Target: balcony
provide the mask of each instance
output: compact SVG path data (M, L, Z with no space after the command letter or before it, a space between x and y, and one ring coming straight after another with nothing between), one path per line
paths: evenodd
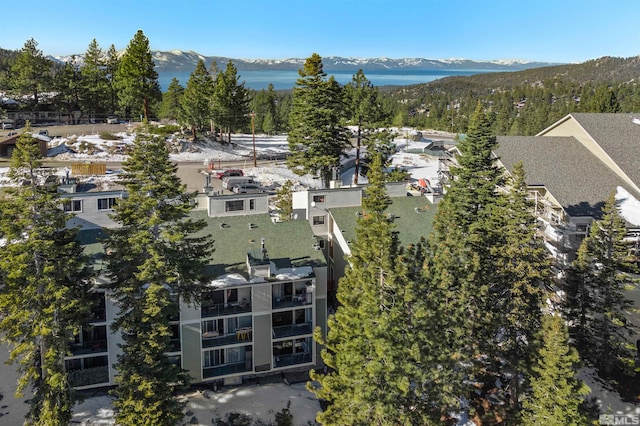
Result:
M90 340L85 342L77 343L72 343L70 348L73 356L95 353L103 352L107 352L107 340Z
M229 345L252 340L252 328L248 327L236 329L236 332L220 335L215 331L203 333L202 340L202 348L208 348Z
M273 326L273 338L281 338L299 335L312 334L312 322L307 322L307 323L278 326Z
M222 303L218 304L204 305L201 308L201 318L206 318L211 317L231 315L243 313L251 312L252 308L250 301L247 299L243 299L239 302Z
M100 366L98 367L75 370L68 371L69 382L72 387L78 387L101 384L107 384L109 381L109 366Z
M231 363L219 366L211 367L207 367L203 368L202 375L203 379L214 377L224 376L234 374L252 371L252 365L251 360L248 360L235 363Z
M306 352L301 353L286 355L280 355L275 357L275 367L282 367L300 364L303 364L312 362L312 357L310 353Z
M305 294L296 295L292 296L288 296L274 297L272 300L272 309L278 309L298 306L311 305L312 301L312 293L307 293Z

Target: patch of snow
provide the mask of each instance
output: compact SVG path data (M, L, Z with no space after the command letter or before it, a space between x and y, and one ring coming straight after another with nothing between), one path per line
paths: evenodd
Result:
M313 271L312 267L308 266L296 268L286 268L278 269L276 277L277 280L293 280L306 277L313 275Z
M615 199L621 216L628 222L636 226L640 226L640 201L638 200L625 189L619 186L616 189Z
M223 287L227 287L235 285L247 284L248 283L247 279L243 276L237 273L233 273L229 274L223 275L211 281L207 286L219 288Z

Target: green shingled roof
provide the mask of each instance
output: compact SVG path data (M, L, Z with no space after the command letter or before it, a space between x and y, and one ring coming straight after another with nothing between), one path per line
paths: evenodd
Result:
M205 210L197 210L191 213L191 217L195 219L204 219L207 223L206 228L202 231L213 236L215 250L209 264L208 271L214 277L229 273L239 273L248 278L246 263L247 252L251 252L254 257L262 257L261 248L261 239L265 238L265 245L270 260L274 262L278 267L325 266L326 262L321 250L315 250L313 246L316 240L307 221L295 221L272 223L269 214L209 218ZM106 236L105 231L98 229L81 230L78 235L79 241L84 245L85 253L91 256L95 262L95 267L100 268L104 250L100 240Z
M426 237L431 232L433 219L436 212L436 205L433 205L427 198L420 196L407 196L405 197L395 197L391 198L392 204L387 208L386 213L394 216L395 231L399 232L400 243L404 246L419 242L422 237ZM347 241L353 241L355 237L356 221L358 217L358 213L362 213L362 207L346 207L342 208L335 208L329 209L332 215Z
M208 217L206 211L201 210L191 213L192 218L203 219L207 222L207 228L203 231L213 236L213 245L215 249L211 263L212 272L215 276L230 273L239 273L247 277L246 258L249 251L255 257L261 257L261 239L265 238L265 246L270 260L277 264L285 265L289 259L292 267L310 266L312 267L325 266L326 262L321 250L314 249L315 238L308 223L302 220L273 223L269 214L221 217Z

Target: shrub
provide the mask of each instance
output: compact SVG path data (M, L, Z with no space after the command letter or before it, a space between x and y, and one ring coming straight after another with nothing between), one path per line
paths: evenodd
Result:
M100 134L100 138L104 140L119 140L122 139L118 136L108 132L101 132Z
M149 127L149 131L153 134L164 136L165 136L176 133L176 132L180 132L181 128L177 125L171 124L172 125L152 126Z

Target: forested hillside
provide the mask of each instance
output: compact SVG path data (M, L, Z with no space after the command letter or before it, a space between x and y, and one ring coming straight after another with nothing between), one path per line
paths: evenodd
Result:
M516 72L490 73L464 77L448 77L424 84L393 88L385 92L395 100L405 106L393 122L422 127L428 127L466 133L469 117L478 100L482 101L491 111L492 127L496 134L511 135L533 135L566 114L573 112L635 112L640 110L640 99L637 79L640 75L640 56L628 58L605 57L578 64L537 68Z
M392 118L392 125L444 130L456 133L466 133L470 116L477 103L481 102L487 110L492 132L497 135L534 135L570 112L640 112L640 90L637 79L640 75L640 56L628 58L603 57L577 64L533 68L515 72L494 72L464 77L446 77L429 83L409 86L381 87L379 102ZM23 98L17 109L58 111L63 115L80 110L80 121L90 117L105 118L109 113L129 118L131 111L116 101L124 93L115 84L118 56L113 45L107 52L96 45L85 53L84 63L79 70L72 60L64 65L45 58L40 51L12 51L0 49L0 90L15 99ZM245 90L246 101L253 116L253 130L260 133L281 133L289 130L289 115L291 104L291 91L276 91L271 87L261 91ZM158 95L149 100L147 113L151 119L178 120L179 99L184 88L176 81L163 96L163 103ZM36 73L29 61L17 61L21 52L35 57L42 67ZM242 120L233 124L234 131L251 132L250 120ZM55 93L53 103L39 103L34 93ZM214 62L208 71L213 79L220 73ZM94 68L100 74L101 84L95 84L93 73ZM112 57L111 65L105 66L103 62Z

